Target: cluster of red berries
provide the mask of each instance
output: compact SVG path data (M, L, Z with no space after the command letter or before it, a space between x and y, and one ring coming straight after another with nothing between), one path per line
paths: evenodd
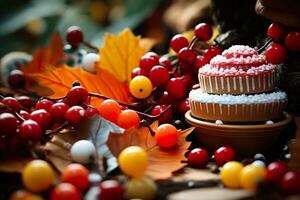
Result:
M209 154L206 149L200 148L195 148L188 153L187 159L189 166L196 168L201 168L206 167L209 161ZM213 157L215 162L218 166L222 166L227 162L234 160L235 156L235 151L231 148L227 146L222 146L215 151Z
M287 163L280 161L276 161L274 162L273 162L268 165L266 170L265 181L271 183L279 188L284 192L288 194L300 194L300 171L298 170L289 170Z
M172 118L172 114L176 111L183 114L190 109L189 102L187 99L188 92L197 81L197 70L208 63L215 56L221 53L221 49L216 46L210 46L202 52L197 51L194 46L197 41L207 41L212 38L213 30L207 23L200 23L194 28L194 39L190 42L183 35L178 34L173 37L170 42L170 46L176 53L176 55L167 54L160 56L153 52L149 52L142 56L139 63L139 67L133 69L131 76L132 80L138 76L141 76L149 78L154 88L152 92L154 98L159 104L153 108L151 112L152 115L156 115L162 112L169 105L173 106L159 119L160 123L168 122ZM145 90L144 88L139 88Z
M284 25L277 23L273 22L269 27L267 31L267 35L275 42L266 50L266 53L265 53L267 61L273 64L279 64L284 62L288 54L287 50L290 52L299 52L300 50L300 31L298 30L293 29Z

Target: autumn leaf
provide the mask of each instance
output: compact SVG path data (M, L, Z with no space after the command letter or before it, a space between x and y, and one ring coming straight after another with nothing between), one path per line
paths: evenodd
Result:
M131 98L132 98L129 93L127 84L121 82L108 72L101 69L97 71L97 74L92 74L83 70L79 67L71 68L65 65L58 68L53 67L49 67L42 73L38 73L28 74L29 77L35 80L38 84L36 88L31 87L31 90L35 92L41 96L47 96L52 98L56 98L65 96L70 88L71 88L74 81L78 80L82 86L86 88L90 92L94 92L102 94L106 96L126 103L130 102ZM91 104L97 107L104 99L92 98Z
M158 179L166 179L171 177L173 172L178 170L187 165L180 161L185 160L184 155L191 143L185 140L186 136L193 131L193 128L185 129L187 130L180 131L177 147L170 150L162 150L156 143L155 137L150 134L149 129L145 127L142 127L138 129L127 129L124 133L119 135L111 134L107 143L108 146L111 152L117 157L121 151L125 148L129 146L139 146L145 149L148 155L149 163L146 174L157 180ZM151 126L152 130L156 130L158 126L158 122L156 120Z
M101 55L99 63L97 67L99 71L99 69L103 69L115 75L118 80L122 82L129 82L131 78L131 72L133 68L138 67L139 63L139 59L151 48L154 43L153 40L142 40L139 36L135 36L130 29L125 29L117 36L110 34L106 34L104 38L104 46L100 50L100 55Z
M94 145L97 151L97 158L94 159L98 164L101 170L104 170L102 160L101 158L106 157L107 168L108 167L106 171L109 172L113 170L118 167L117 159L114 156L110 151L106 144L110 134L120 134L124 132L124 130L107 120L98 115L92 118L85 121L81 123L80 128L75 132L70 132L66 131L58 133L52 138L50 142L47 142L43 148L46 152L47 160L51 161L54 166L61 172L66 166L72 162L70 154L70 148L72 144L79 140L90 140Z
M55 33L52 37L48 46L40 48L37 49L34 54L32 60L28 65L23 67L22 70L25 74L35 73L42 72L46 66L59 66L62 61L64 58L63 46L64 46L63 42L59 34Z

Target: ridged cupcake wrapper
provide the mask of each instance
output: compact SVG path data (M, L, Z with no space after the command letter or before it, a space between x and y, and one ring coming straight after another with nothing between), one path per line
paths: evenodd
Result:
M260 93L272 90L276 87L277 83L277 75L276 71L272 71L269 73L265 73L260 75L252 76L237 76L233 77L221 76L210 76L202 74L199 74L199 82L201 90L208 93L215 94L247 94Z
M280 118L282 115L286 105L285 101L272 102L268 103L250 104L228 104L206 103L190 100L191 114L195 117L207 120L219 120L231 122L244 122L265 121L272 120Z

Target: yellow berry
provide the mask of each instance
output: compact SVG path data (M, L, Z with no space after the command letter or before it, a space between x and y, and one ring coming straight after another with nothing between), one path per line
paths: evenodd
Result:
M144 174L146 170L148 163L148 159L147 154L144 149L138 146L132 146L125 148L119 155L118 159L119 161L119 165L122 171L126 174L133 177L142 177Z
M264 179L266 171L265 167L253 165L246 165L242 170L240 176L240 181L243 188L252 190L256 189L256 186L258 182Z
M240 181L240 174L243 168L243 165L240 163L235 161L231 161L229 162L228 162L222 167L220 175L221 180L224 185L231 188L237 188L241 186Z
M149 177L143 176L145 177L135 178L134 178L128 181L125 187L126 188L126 192L125 193L126 199L138 199L149 200L154 199L156 192L157 188L155 182L151 179Z
M19 190L15 192L10 196L10 200L42 200L44 199L40 196L35 194L33 194L27 191L21 190Z
M136 76L130 81L129 88L131 94L136 98L140 99L144 99L148 97L151 94L153 87L151 82L150 79L144 76Z
M42 160L33 160L26 165L22 173L22 178L24 186L28 189L34 192L40 192L46 190L53 184L55 180L55 176L53 171L50 165L46 162Z

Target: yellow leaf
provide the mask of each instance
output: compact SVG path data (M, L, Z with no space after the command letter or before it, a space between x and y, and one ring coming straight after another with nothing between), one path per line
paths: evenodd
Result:
M147 128L142 127L138 129L131 128L127 130L122 134L110 134L107 144L112 153L117 157L121 151L125 148L129 146L139 146L145 149L148 155L149 163L146 174L157 180L160 179L166 179L171 177L173 172L179 170L187 164L180 162L185 159L184 155L188 148L190 143L185 140L187 135L192 132L193 128L191 128L181 131L180 132L177 146L169 150L162 150L157 144L154 136L152 136ZM154 122L151 126L152 130L156 130L158 126L158 122Z
M122 82L129 82L131 78L131 72L133 68L138 67L139 63L139 59L150 49L153 44L149 43L145 46L145 41L142 41L140 37L136 36L132 33L130 29L125 29L117 36L109 34L106 34L104 38L104 46L100 50L100 55L101 55L99 63L97 66L97 70L103 69L115 75L118 80Z

